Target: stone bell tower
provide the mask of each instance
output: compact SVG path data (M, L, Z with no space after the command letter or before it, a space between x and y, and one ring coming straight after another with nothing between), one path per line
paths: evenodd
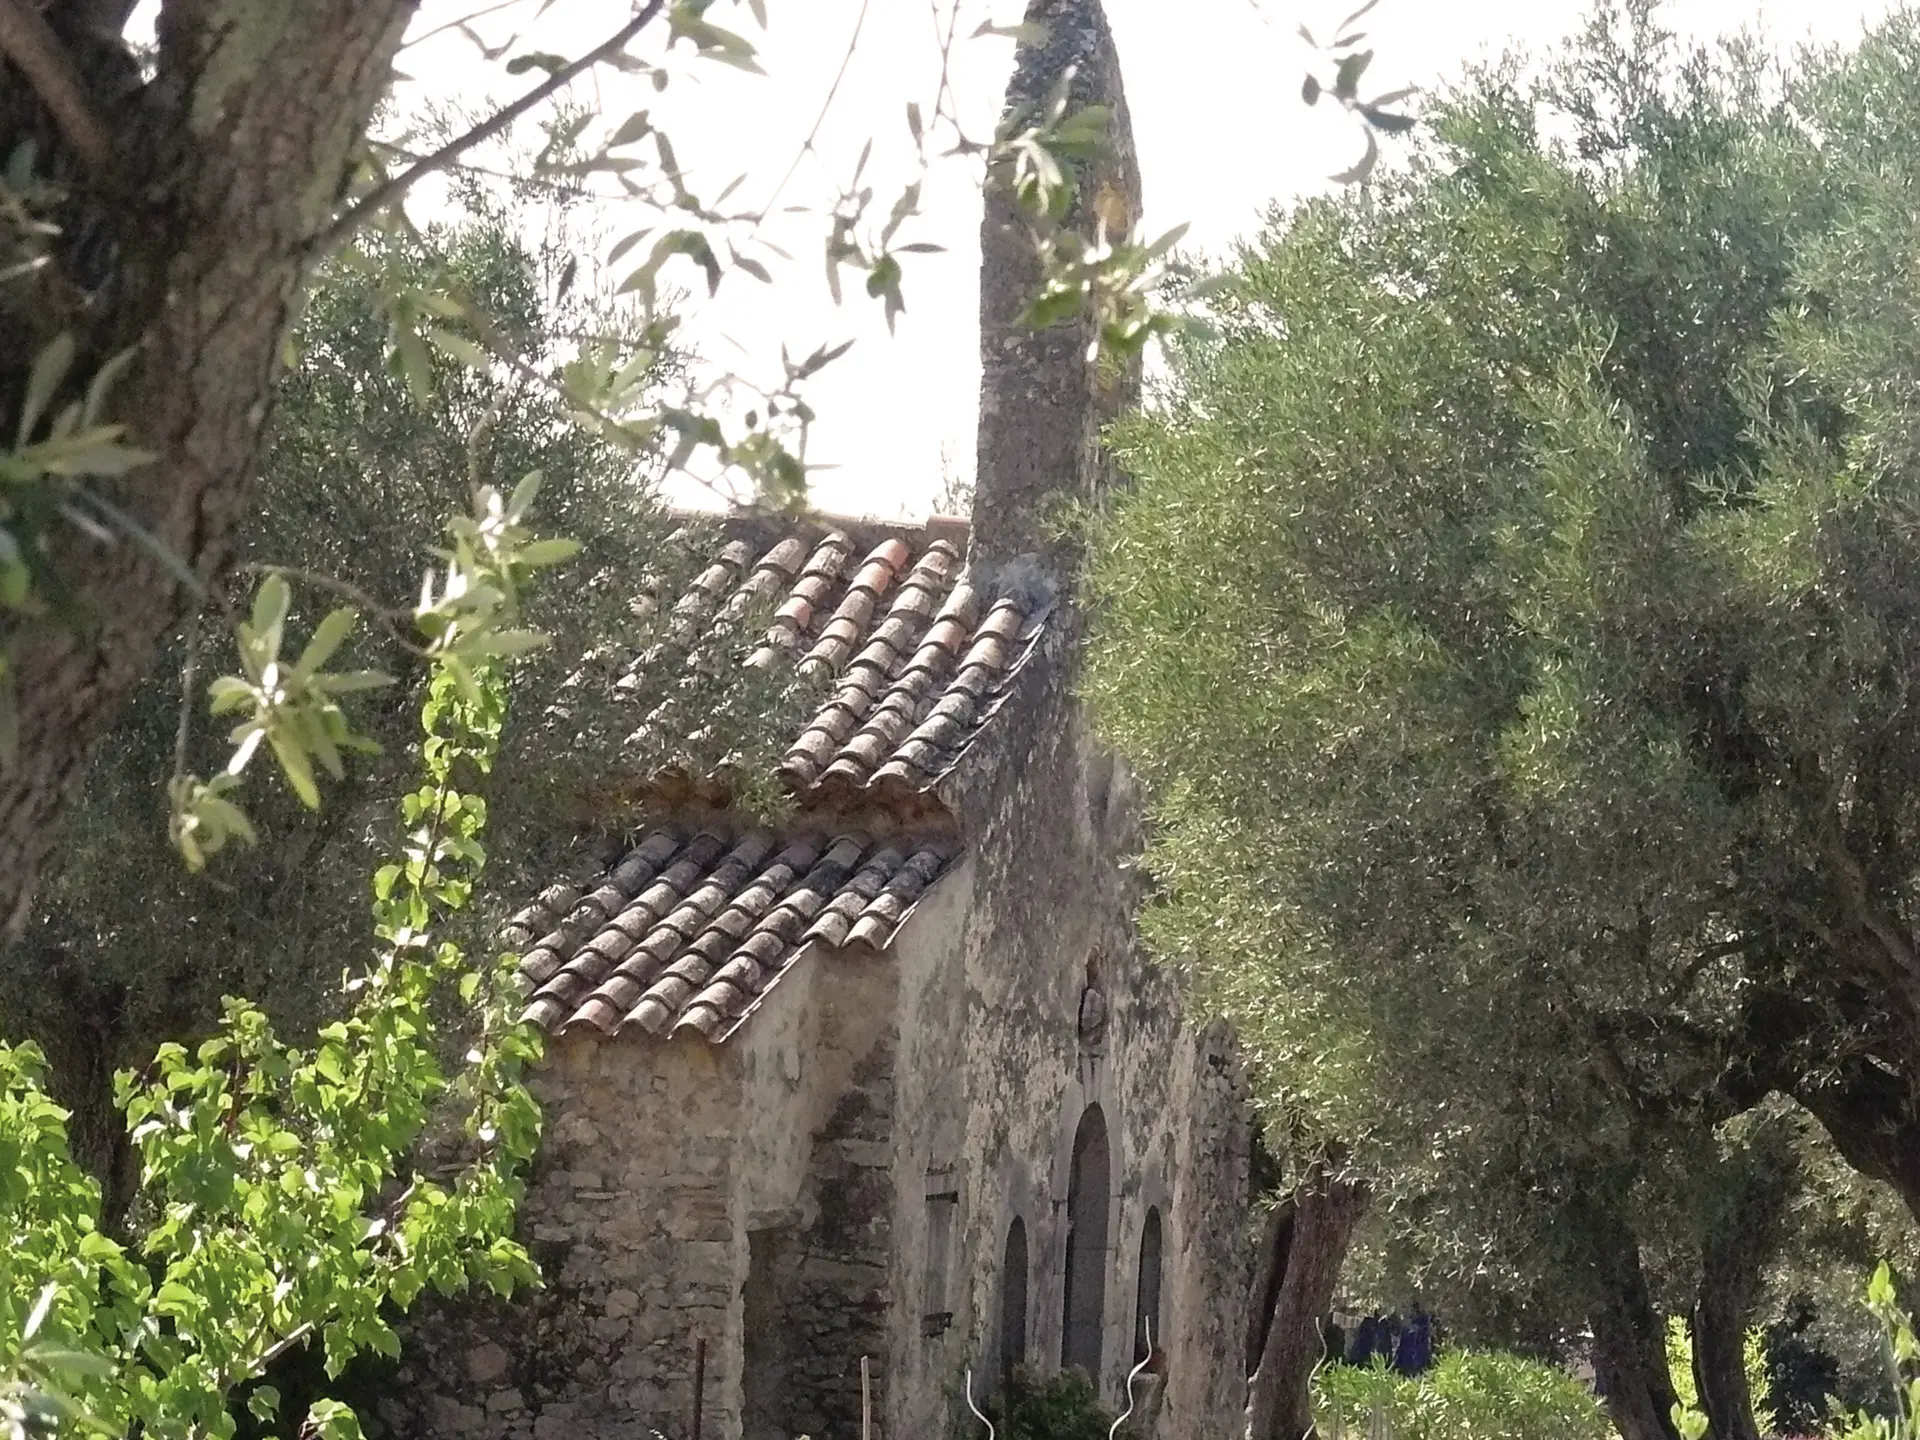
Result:
M1099 430L1138 398L1139 364L1089 358L1095 330L1083 319L1040 330L1021 323L1020 317L1039 289L1040 271L1029 227L1004 187L988 185L983 222L980 323L982 371L973 526L974 557L985 566L998 569L1024 559L1059 582L1073 569L1073 546L1060 540L1048 513L1059 501L1088 499L1108 482L1108 467L1098 445ZM1021 43L1007 94L1007 115L1036 110L1070 71L1069 108L1102 105L1112 114L1108 155L1081 169L1078 200L1069 222L1090 237L1102 221L1109 236L1125 236L1140 214L1140 184L1117 52L1100 0L1031 0L1024 19L1038 30L1035 43Z

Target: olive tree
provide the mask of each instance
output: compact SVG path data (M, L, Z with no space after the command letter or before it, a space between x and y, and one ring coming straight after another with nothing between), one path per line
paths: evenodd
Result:
M1851 1163L1920 1209L1919 1089L1920 752L1908 697L1916 672L1916 381L1913 201L1920 25L1902 11L1859 46L1782 75L1751 48L1682 53L1643 4L1608 15L1541 80L1497 66L1433 108L1433 139L1369 190L1284 212L1221 276L1216 335L1180 350L1166 402L1115 437L1135 484L1099 523L1096 651L1087 688L1101 721L1154 788L1162 898L1146 925L1163 949L1193 955L1248 1032L1281 1138L1324 1164L1331 1142L1376 1192L1488 1180L1479 1214L1521 1201L1591 1287L1587 1311L1617 1424L1634 1437L1672 1434L1656 1296L1643 1263L1674 1156L1774 1093L1810 1109Z

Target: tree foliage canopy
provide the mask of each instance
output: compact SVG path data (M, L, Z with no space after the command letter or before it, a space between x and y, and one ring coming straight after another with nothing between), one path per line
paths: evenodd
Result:
M1150 860L1163 892L1146 923L1163 951L1193 957L1246 1029L1281 1136L1310 1153L1337 1136L1363 1167L1418 1189L1451 1178L1571 1216L1593 1194L1623 1193L1660 1166L1682 1188L1700 1172L1675 1146L1779 1091L1818 1114L1847 1158L1919 1208L1920 934L1920 614L1912 576L1920 572L1920 238L1920 21L1899 12L1851 52L1816 55L1785 75L1751 47L1684 54L1639 4L1610 14L1542 77L1496 66L1434 105L1431 137L1371 188L1282 212L1221 276L1215 337L1180 348L1164 403L1114 437L1134 484L1098 522L1096 646L1086 685L1101 722L1150 782L1159 820Z

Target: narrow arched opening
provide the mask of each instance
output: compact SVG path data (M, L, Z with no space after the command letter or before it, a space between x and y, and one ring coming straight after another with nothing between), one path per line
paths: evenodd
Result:
M1107 1126L1099 1106L1089 1105L1080 1120L1074 1139L1067 1197L1067 1233L1061 1357L1062 1367L1079 1367L1097 1386L1101 1373L1111 1171Z
M1135 1331L1132 1363L1138 1364L1164 1345L1160 1305L1163 1246L1161 1215L1157 1207L1150 1207L1144 1220L1140 1243L1135 1313Z
M1028 1279L1028 1248L1026 1228L1022 1219L1015 1217L1008 1228L1001 1267L998 1339L1001 1385L1005 1387L1011 1383L1015 1371L1026 1359Z

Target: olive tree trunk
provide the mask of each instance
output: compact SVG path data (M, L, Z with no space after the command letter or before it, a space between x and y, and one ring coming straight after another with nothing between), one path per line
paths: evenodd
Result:
M1323 1351L1323 1325L1353 1233L1365 1211L1369 1195L1358 1181L1315 1167L1295 1192L1283 1274L1252 1385L1249 1434L1252 1440L1300 1440L1313 1432L1310 1379Z
M1672 1417L1677 1398L1666 1363L1664 1324L1650 1297L1636 1242L1630 1235L1600 1266L1601 1290L1588 1316L1593 1334L1593 1359L1597 1384L1609 1416L1623 1440L1681 1440Z
M33 359L54 335L71 335L79 352L61 402L73 398L105 360L131 347L136 355L107 410L155 460L114 480L91 482L145 539L50 522L41 536L50 571L71 589L64 615L27 620L0 610L0 643L8 653L17 705L17 759L0 774L0 919L18 921L87 754L196 599L182 571L203 587L218 580L249 497L285 335L320 237L337 211L415 0L165 0L158 15L156 72L144 82L116 37L129 5L108 0L45 7L55 47L51 64L0 65L0 157L30 142L45 171L66 188L51 264L0 289L0 445L11 444ZM13 25L42 15L32 0L0 0ZM46 56L0 34L0 53Z
M1267 1214L1255 1256L1249 1307L1245 1354L1245 1374L1250 1379L1258 1373L1284 1281L1293 1232L1295 1200L1289 1195L1273 1205Z
M1695 1384L1712 1440L1761 1440L1745 1366L1745 1334L1757 1291L1743 1292L1710 1275L1703 1282L1693 1313L1692 1341Z
M1790 1093L1818 1119L1845 1161L1861 1174L1884 1181L1894 1190L1915 1220L1920 1222L1920 1124L1906 1079L1858 1056L1849 1056L1818 1083L1806 1082L1793 1086Z
M1798 1161L1781 1126L1752 1131L1713 1185L1700 1245L1701 1275L1691 1326L1693 1367L1696 1388L1713 1440L1761 1440L1746 1368L1746 1338L1763 1292L1762 1265L1776 1250L1798 1173Z

